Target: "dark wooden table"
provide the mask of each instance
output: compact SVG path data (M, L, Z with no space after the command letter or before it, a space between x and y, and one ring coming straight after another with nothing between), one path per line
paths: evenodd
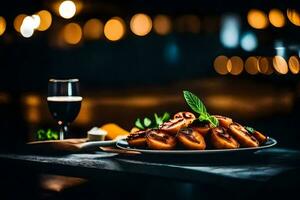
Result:
M291 188L296 184L300 174L300 151L296 150L281 148L272 148L259 151L253 154L241 154L237 155L225 154L217 156L193 156L191 157L174 155L169 157L147 156L140 155L130 156L125 156L102 152L77 154L59 155L9 154L11 153L0 154L0 161L2 166L13 167L17 167L24 170L29 168L39 173L48 173L87 178L90 179L102 179L107 178L111 180L122 181L128 180L128 177L142 182L147 179L156 180L168 180L194 184L215 186L230 190L235 187L241 193L250 194L254 191L271 190L275 188L281 189L286 187L286 180Z

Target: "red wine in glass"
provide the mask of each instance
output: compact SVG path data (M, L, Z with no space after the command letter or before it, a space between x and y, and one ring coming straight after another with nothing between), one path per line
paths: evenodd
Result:
M68 131L69 124L75 120L80 110L81 106L82 98L79 94L79 79L65 79L67 80L50 79L48 85L48 95L47 99L48 105L49 110L53 117L57 122L60 127L60 140L63 140Z

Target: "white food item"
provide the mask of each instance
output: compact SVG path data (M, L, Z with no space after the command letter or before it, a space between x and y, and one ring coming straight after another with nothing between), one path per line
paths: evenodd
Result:
M106 135L107 135L107 131L106 131L102 129L97 127L93 127L92 129L88 131L88 140L91 141L102 141L104 140Z

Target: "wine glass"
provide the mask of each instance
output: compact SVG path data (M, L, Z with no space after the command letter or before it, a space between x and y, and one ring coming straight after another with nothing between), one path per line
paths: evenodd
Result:
M57 121L60 128L59 139L63 140L68 131L68 127L76 118L80 110L81 106L82 98L79 92L79 79L68 79L62 80L54 79L50 79L48 83L48 95L47 99L48 105L50 112L55 120Z

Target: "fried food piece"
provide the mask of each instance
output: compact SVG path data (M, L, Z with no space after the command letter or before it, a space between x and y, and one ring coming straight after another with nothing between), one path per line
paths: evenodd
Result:
M182 128L187 127L186 122L187 121L183 118L175 118L163 123L163 124L160 125L159 129L167 132L171 134L176 135L178 131Z
M221 127L215 127L217 128L212 128L211 131L210 140L213 147L217 149L234 149L239 148L239 143L229 134L228 133L225 128Z
M233 124L229 125L229 131L232 136L240 143L241 147L258 147L259 145L259 143L255 137L250 133L241 125L237 123L231 123Z
M130 130L130 134L134 133L140 130L139 128L135 127L134 127Z
M164 131L160 130L150 130L146 135L146 140L147 144L150 149L159 150L171 150L175 148L177 142L175 137L169 134Z
M190 112L177 112L179 113L175 114L173 118L175 119L180 118L181 118L185 119L186 127L193 123L193 122L196 118L194 114Z
M190 128L183 128L185 129L180 129L177 136L178 140L182 146L186 148L186 149L195 150L203 150L206 148L206 144L204 139L202 135L197 131L194 130Z
M256 130L254 130L254 132L252 134L258 141L260 145L265 143L268 139L269 138L260 132Z
M233 120L230 118L224 116L218 115L212 115L217 118L219 122L219 126L221 126L225 128L229 128L229 125L233 123Z
M199 120L195 120L189 127L190 127L194 130L198 132L204 137L208 134L211 129L210 123L206 122L200 122Z
M130 147L145 147L147 143L146 140L146 132L148 131L142 130L140 131L138 131L127 136L127 139L126 139Z

